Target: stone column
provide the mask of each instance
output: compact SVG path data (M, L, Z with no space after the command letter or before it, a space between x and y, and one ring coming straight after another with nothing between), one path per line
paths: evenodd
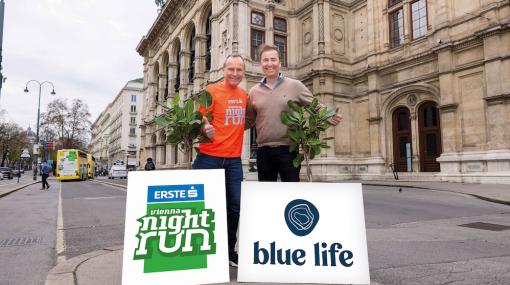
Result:
M168 74L167 79L169 83L169 102L175 95L175 88L177 72L177 64L175 63L169 63L168 66Z
M507 144L507 139L510 134L506 134L506 125L510 123L505 120L505 93L502 87L502 83L505 79L502 77L501 58L500 48L503 44L501 41L501 34L496 32L484 38L485 79L486 83L486 98L487 104L488 138L489 151L490 150L504 149Z
M206 64L206 60L207 36L205 35L198 35L195 37L196 41L196 46L195 69L195 86L202 86L205 80Z
M239 39L238 35L239 31L239 0L234 0L232 6L233 4L232 10L233 14L232 16L233 20L232 39L232 53L235 54L239 53Z
M449 48L445 48L438 51L438 63L440 92L440 107L439 105L440 112L443 153L450 153L458 151L462 149L461 142L461 130L460 121L458 117L458 90L454 86L454 76L452 72L453 68L453 56L452 52Z
M317 4L318 6L318 22L319 32L318 51L319 55L321 55L325 54L325 37L324 18L325 18L324 11L324 0L318 0Z
M189 73L188 75L190 60L189 62L190 56L190 52L186 50L181 50L180 57L181 55L181 61L180 59L181 67L181 82L179 90L179 92L181 99L186 99L188 95L188 85L190 84L189 79Z

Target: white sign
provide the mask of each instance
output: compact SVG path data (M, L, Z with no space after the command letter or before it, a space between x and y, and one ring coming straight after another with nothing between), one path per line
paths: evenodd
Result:
M320 283L339 284L370 284L363 201L361 184L333 183L303 183L243 182L242 186L239 241L239 259L238 282Z
M20 157L21 158L30 158L30 155L28 150L27 149L23 149L21 154Z
M135 166L137 165L137 161L135 157L128 157L127 160L127 165L131 166Z
M39 146L38 144L34 144L33 147L33 153L34 155L38 155L39 153Z
M137 171L129 172L128 179L122 281L123 285L138 284L199 284L229 282L225 189L224 170L165 170L163 171Z

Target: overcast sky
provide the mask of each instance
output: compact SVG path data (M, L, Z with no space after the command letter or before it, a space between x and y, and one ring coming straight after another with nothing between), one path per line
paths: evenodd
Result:
M51 96L51 87L44 85L41 95L41 112L45 112L48 102L56 98L81 99L88 104L94 121L107 104L112 101L126 82L143 76L143 60L135 50L142 37L150 28L157 15L157 8L153 0L4 0L5 7L3 47L3 75L8 78L1 89L0 108L4 110L2 121L16 122L25 129L30 124L34 132L37 118L38 84L29 84L29 93L23 92L27 81L33 79L40 81L50 81L55 85L56 96Z

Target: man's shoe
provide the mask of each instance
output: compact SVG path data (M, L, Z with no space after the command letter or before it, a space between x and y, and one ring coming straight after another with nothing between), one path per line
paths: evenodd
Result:
M49 184L46 189L48 189L49 191L50 186Z
M229 265L234 267L238 267L238 254L234 252L235 253L229 254Z

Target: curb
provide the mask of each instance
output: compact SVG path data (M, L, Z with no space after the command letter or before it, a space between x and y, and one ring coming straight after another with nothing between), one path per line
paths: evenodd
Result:
M36 182L32 182L19 186L19 187L8 190L5 192L0 194L0 198L1 198L26 187L37 183L40 183L40 181L34 181Z
M430 190L438 191L449 192L467 195L474 197L478 199L494 203L496 203L510 206L510 201L502 200L497 199L479 195L478 194L474 194L457 191L451 190L441 189L433 187L418 186L414 185L399 184L398 182L394 184L374 183L369 183L371 182L367 183L360 183L363 185L373 186L394 187L404 187L417 189Z
M114 246L95 251L80 255L60 263L50 270L45 281L45 285L76 285L78 280L77 281L76 272L78 267L85 262L93 258L116 251L123 249L123 246Z

